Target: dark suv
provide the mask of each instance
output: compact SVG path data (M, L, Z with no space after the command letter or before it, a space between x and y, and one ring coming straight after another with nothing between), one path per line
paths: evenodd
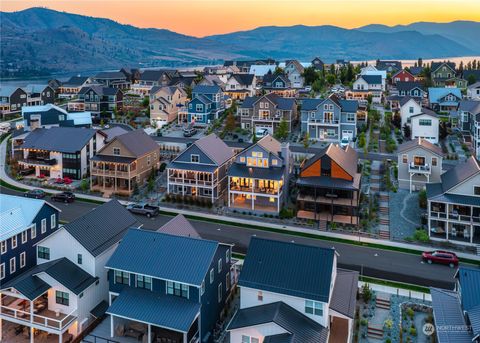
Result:
M52 195L51 199L54 201L68 203L72 203L75 199L75 194L71 192L64 192L60 193Z

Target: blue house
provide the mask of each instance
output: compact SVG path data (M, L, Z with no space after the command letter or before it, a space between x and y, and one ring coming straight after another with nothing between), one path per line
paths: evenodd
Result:
M51 104L45 104L47 105L31 106L24 106L22 109L22 115L24 123L24 131L31 131L37 128L46 128L62 126L73 127L92 127L92 118L90 112L74 112L70 113L55 105Z
M462 99L461 89L452 87L444 88L438 88L432 87L428 89L428 98L430 106L434 111L441 112L445 112L456 111L458 107L459 103Z
M0 283L5 283L32 267L36 265L36 249L34 245L48 236L58 229L58 219L60 210L52 205L43 200L0 194Z
M231 261L231 246L213 241L182 235L175 235L138 229L130 229L119 246L106 265L109 274L110 306L107 312L110 316L112 337L126 335L142 338L144 342L163 341L182 343L212 342L215 325L219 319L232 286Z
M188 114L188 122L191 122L201 126L206 125L211 121L218 118L221 113L225 110L225 103L222 89L217 85L196 85L192 91L192 100L188 104L187 108Z

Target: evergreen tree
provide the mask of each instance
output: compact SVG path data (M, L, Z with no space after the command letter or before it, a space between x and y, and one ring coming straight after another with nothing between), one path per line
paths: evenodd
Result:
M410 138L411 134L411 131L410 126L405 123L403 127L403 131L404 135L406 138Z
M282 119L279 124L275 133L274 137L280 140L283 140L287 138L289 133L289 129L287 121L283 118Z

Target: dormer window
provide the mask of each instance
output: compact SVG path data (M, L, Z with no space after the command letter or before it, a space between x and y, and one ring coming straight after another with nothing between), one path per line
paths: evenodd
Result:
M191 162L194 163L199 163L199 155L195 154L192 154L191 157Z
M116 156L120 155L120 148L114 147L113 150L113 155L118 155Z

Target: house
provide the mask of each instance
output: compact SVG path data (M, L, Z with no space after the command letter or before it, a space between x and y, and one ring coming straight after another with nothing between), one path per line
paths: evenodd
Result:
M18 161L21 170L30 169L35 168L35 177L60 178L68 177L72 179L79 180L89 173L90 160L103 145L104 136L102 132L92 129L84 128L62 127L52 127L48 129L39 128L32 131L25 139L23 144L20 148L22 156Z
M176 70L168 70L146 70L141 73L138 82L133 84L131 87L131 91L135 94L146 96L150 93L152 87L157 86L166 86L170 85L171 79L179 75Z
M316 57L311 61L311 65L315 68L315 70L319 71L323 71L325 66L324 62L318 57Z
M257 132L267 130L269 134L275 134L277 131L279 126L282 121L286 122L288 127L288 132L291 132L293 126L298 119L297 108L294 98L284 98L270 92L269 94L261 96L247 97L237 109L237 116L240 118L241 128L253 132Z
M440 177L443 171L442 167L443 163L443 153L441 148L425 139L420 138L416 138L401 144L398 148L398 178L399 188L414 191L424 189L427 183L438 183L441 179Z
M234 155L233 150L224 143L216 134L211 134L196 141L174 159L167 167L167 193L173 195L180 197L189 197L203 199L211 202L212 204L224 199L227 191L227 171L232 161Z
M1 286L2 292L2 311L0 318L12 324L25 326L31 334L31 342L35 340L33 332L39 330L59 336L59 342L70 341L81 333L92 323L103 315L108 307L108 283L105 265L130 227L137 228L141 225L118 201L114 200L102 205L60 228L36 243L37 264L19 276ZM7 330L7 336L11 331L12 338L16 330Z
M340 146L331 143L313 157L303 162L297 184L298 189L297 202L298 211L297 218L315 220L323 224L327 222L358 226L359 220L359 215L361 180L361 174L357 170L358 157L356 151L349 146L344 150Z
M256 92L257 82L257 77L253 74L232 74L226 79L225 90L225 95L226 95L235 100L244 100L248 96L254 96Z
M415 77L414 81L422 81L424 78L423 74L424 68L423 66L414 66L408 68L409 73Z
M153 86L150 92L150 120L152 126L159 128L166 124L177 120L179 111L187 102L187 94L182 88L174 86Z
M400 82L396 82L396 94L400 97L410 96L410 97L414 98L418 101L416 102L422 103L424 97L425 97L426 93L421 83L412 81L408 82L402 82L404 81Z
M353 83L352 90L346 91L345 95L347 100L367 100L370 95L373 103L381 103L383 98L383 92L382 77L379 75L360 75Z
M465 135L470 135L472 139L472 144L475 151L475 156L480 157L480 101L466 100L462 100L459 104L458 110L459 120L460 120L459 124L460 128Z
M359 273L337 268L337 254L334 249L288 242L284 242L252 237L238 282L240 290L240 306L227 328L230 333L230 343L257 343L280 342L305 343L348 342L352 341Z
M413 139L417 139L419 138L427 140L433 144L437 144L439 141L439 130L440 122L437 114L427 108L423 108L421 113L415 114L410 116L411 138Z
M434 110L440 112L448 112L457 110L458 105L462 98L461 90L458 88L432 88L428 88L428 99L430 107Z
M199 84L198 81L198 75L194 74L195 75L179 75L174 77L173 76L168 85L171 86L178 87L184 90L186 90L189 86L189 88L193 88L197 85Z
M141 73L139 69L138 68L134 68L124 67L120 69L120 73L121 72L127 77L127 81L128 81L132 84L136 83L140 78L141 77Z
M431 62L431 77L434 87L445 87L446 81L451 79L455 77L456 73L456 66L454 62Z
M287 60L286 63L284 71L290 82L293 88L303 88L304 86L304 79L303 75L304 69L303 65L298 61L296 60Z
M413 82L415 81L415 77L409 71L405 69L401 69L392 75L391 80L392 78L392 84L395 85L399 82Z
M22 108L23 126L24 131L32 131L37 128L46 128L62 126L77 127L91 127L92 123L91 114L90 112L74 112L70 113L55 105L51 104L45 104L47 105L33 106L26 106Z
M106 195L114 194L130 196L136 188L145 184L150 176L155 174L160 165L160 149L158 144L148 135L142 130L135 130L116 136L103 146L90 160L90 189L94 191L99 191Z
M19 87L7 86L0 86L0 109L2 116L12 113L16 113L20 112L23 106L27 106L27 93L23 89Z
M413 115L418 114L422 112L422 107L420 103L416 100L413 98L409 96L405 96L405 97L400 98L398 111L401 118L401 127L403 128L405 124L410 124L410 117Z
M445 80L445 87L455 87L464 90L466 89L468 84L467 80L464 79L459 77L452 77L452 78Z
M474 246L480 244L480 204L478 200L480 195L480 168L476 159L472 156L464 163L457 164L454 168L450 169L441 175L441 182L435 183L427 184L428 216L428 226L429 236L431 240L443 242L449 242L453 244L466 245Z
M325 99L303 99L301 109L301 131L303 135L308 132L310 139L318 141L334 142L338 142L346 136L351 142L356 138L357 130L357 112L359 108L358 101L354 100L347 100L339 99L336 95L332 95Z
M456 281L456 289L459 295L462 309L466 318L466 322L470 324L473 337L472 342L480 343L480 296L478 292L478 285L480 281L480 271L471 267L465 267L461 266L457 271L455 275Z
M213 342L214 330L232 290L231 257L231 245L182 235L173 235L159 232L136 229L130 229L115 252L109 260L106 266L109 276L110 305L106 313L110 315L111 337L122 336L128 331L138 339L144 336L145 342L161 341L198 343L203 342Z
M35 244L39 241L48 236L58 229L59 216L60 210L44 200L27 198L23 197L4 194L0 194L0 284L5 284L28 269L36 265L36 251Z
M287 75L283 74L275 74L270 71L262 78L262 88L265 92L267 94L273 93L281 97L293 98L297 95L297 90L293 87L291 82Z
M89 77L81 76L73 76L67 81L62 83L58 90L59 97L64 98L71 98L77 95L82 88L87 86L93 83L93 79Z
M466 97L470 100L475 100L480 101L480 81L472 84L467 87Z
M399 72L402 68L402 62L400 61L386 60L377 60L375 66L377 70L381 71L385 71L389 73L390 74Z
M30 84L22 88L27 94L27 105L30 106L49 104L53 104L55 100L55 91L52 87L47 84Z
M270 213L279 214L288 192L288 182L292 167L291 155L288 143L282 144L269 135L267 135L238 154L237 155L234 162L228 171L228 206L230 209L246 211L253 211L257 213Z
M220 87L216 85L211 86L200 85L193 87L192 94L192 100L188 102L187 106L188 116L188 122L193 123L198 126L205 126L218 117L225 109L224 93Z
M385 90L386 88L387 71L385 70L380 70L375 67L376 66L370 65L368 65L360 69L360 75L380 76L382 81L382 89Z
M94 77L94 82L98 83L108 88L118 88L124 90L129 89L131 85L131 80L130 82L129 77L125 72L119 71L112 71L108 72L103 72L97 73Z
M94 85L92 86L83 87L78 94L78 102L82 103L85 111L91 112L94 116L102 118L113 118L115 112L123 110L123 92L118 88L106 87Z

